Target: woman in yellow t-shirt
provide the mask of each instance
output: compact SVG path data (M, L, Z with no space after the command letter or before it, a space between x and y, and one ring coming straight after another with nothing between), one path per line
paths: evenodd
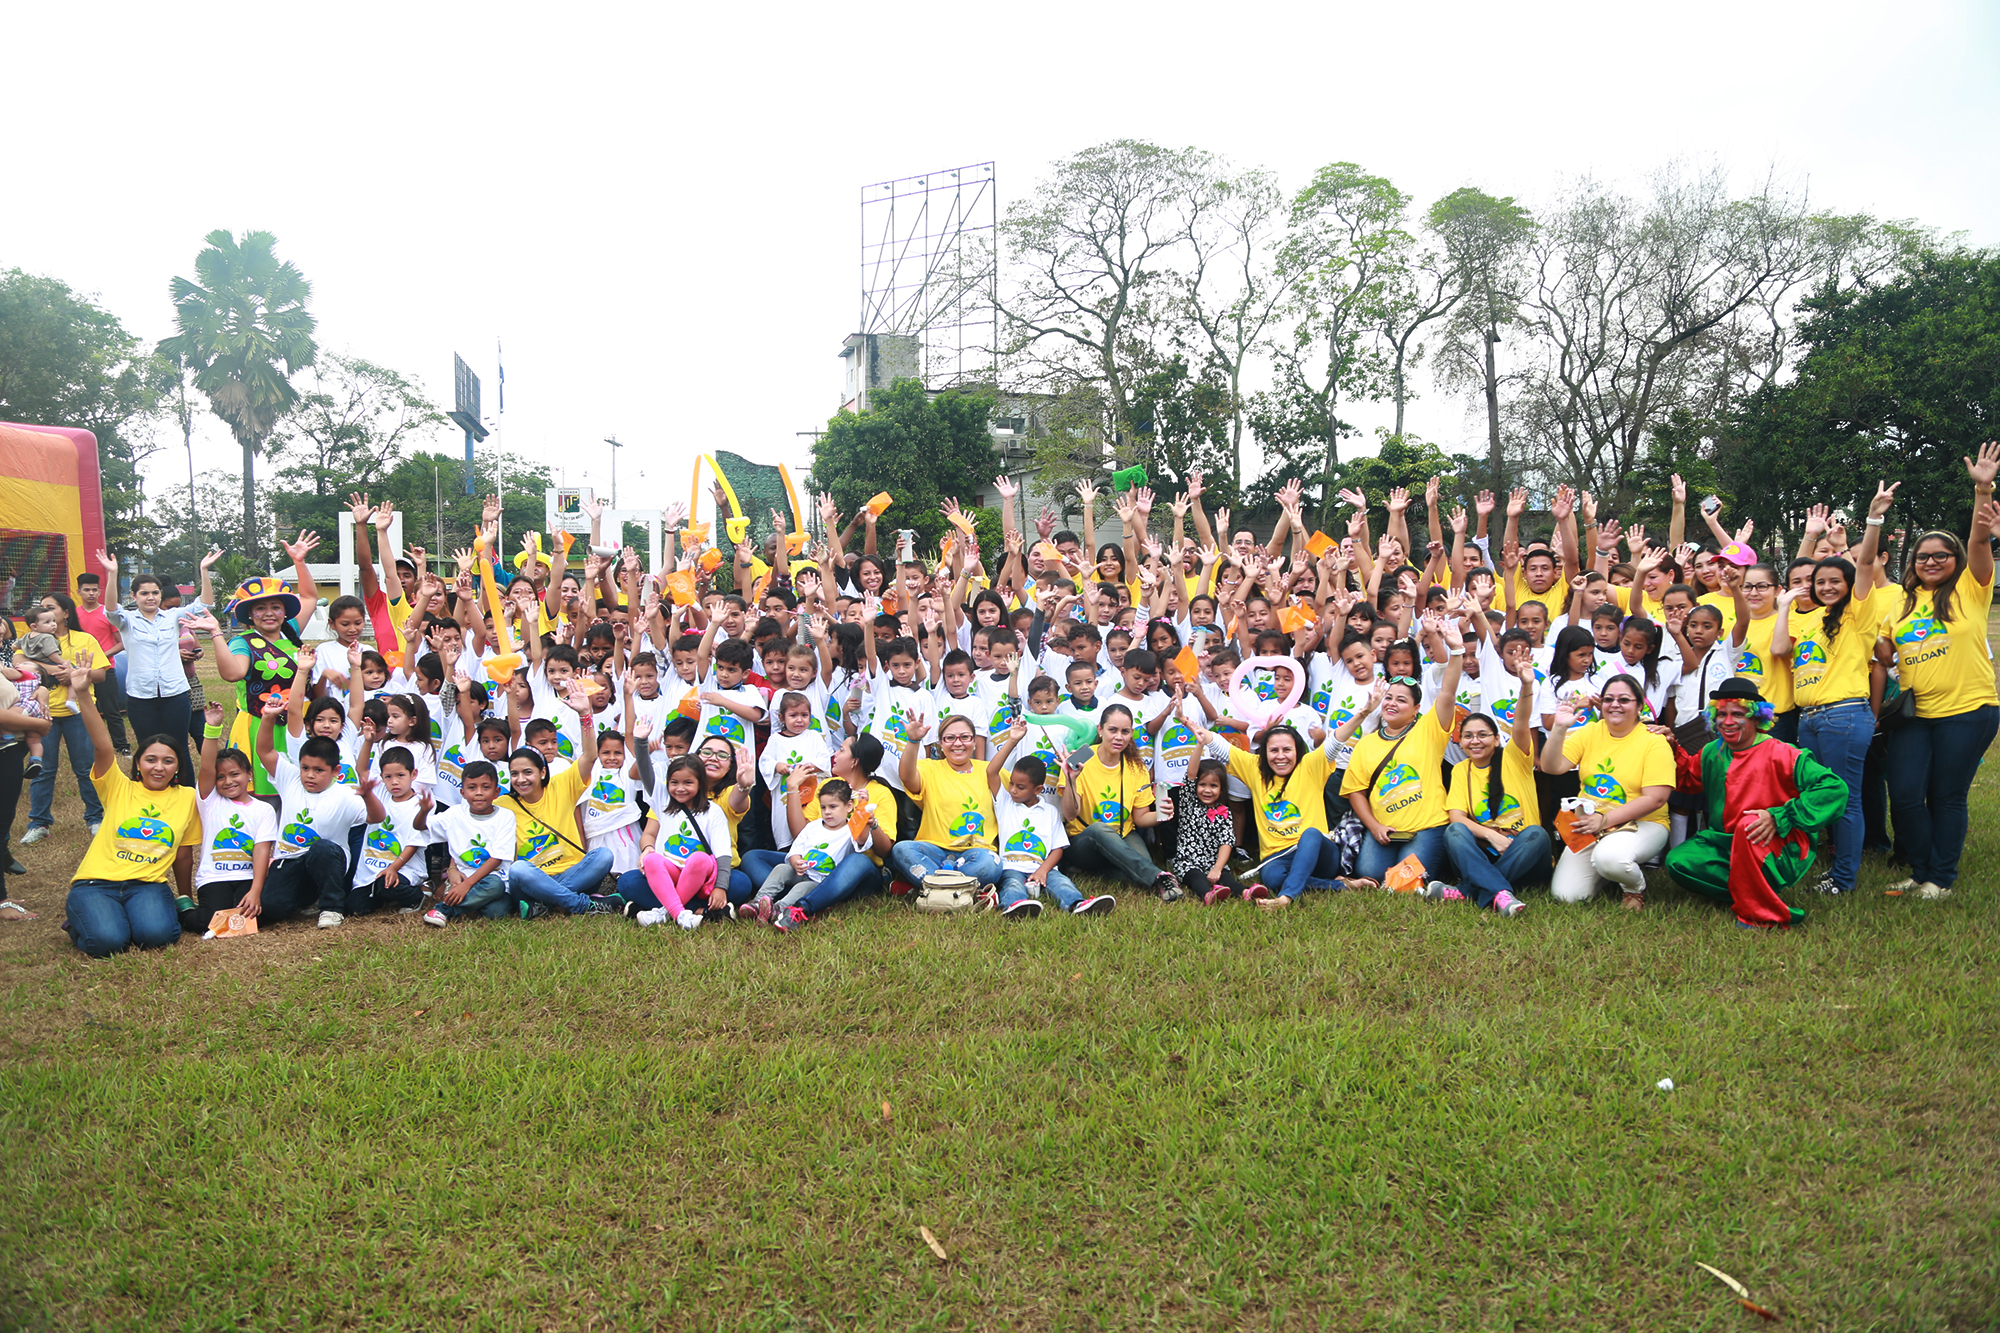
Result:
M1826 878L1810 886L1821 892L1852 892L1856 888L1865 824L1862 814L1862 781L1866 755L1875 734L1876 716L1870 701L1870 667L1881 625L1877 595L1879 538L1898 483L1878 486L1853 563L1839 556L1823 557L1814 567L1808 592L1790 590L1779 596L1772 639L1772 656L1791 660L1795 701L1800 709L1798 743L1849 786L1848 808L1832 828L1833 864ZM1816 512L1806 527L1809 541L1820 519ZM1811 608L1793 611L1795 600Z
M1986 634L1996 571L1989 541L2000 517L1993 495L1996 472L2000 472L2000 443L1988 442L1967 465L1974 482L1974 512L1965 544L1948 532L1929 531L1916 540L1899 595L1889 594L1891 627L1886 633L1895 650L1900 688L1914 696L1915 716L1901 721L1887 736L1887 774L1894 824L1911 863L1911 876L1901 885L1927 898L1944 898L1955 882L1968 826L1967 794L1982 757L2000 729L2000 706Z
M921 759L922 741L930 729L930 719L920 716L907 719L909 741L898 764L905 793L920 804L921 818L916 838L894 843L889 858L899 877L912 886L920 886L926 876L943 869L956 870L972 877L985 889L998 883L1003 868L997 852L997 819L983 767L974 762L979 738L973 720L960 713L947 717L939 727L939 744L945 758L935 760Z
M93 702L88 667L73 666L68 679L69 695L96 750L90 776L106 815L74 875L66 902L66 930L77 947L91 957L106 957L135 944L146 949L174 944L181 932L174 892L167 887L171 876L185 895L192 878L192 853L201 835L194 788L174 785L180 761L166 737L144 739L134 758L135 781L119 769L107 729Z
M1771 647L1776 623L1777 596L1784 583L1779 570L1771 564L1759 563L1745 568L1740 582L1728 580L1734 611L1733 627L1724 625L1733 650L1733 674L1749 679L1774 709L1773 735L1784 718L1791 717L1789 728L1795 737L1797 721L1790 661L1776 657Z
M1062 811L1071 843L1061 859L1066 875L1078 870L1115 874L1139 888L1158 893L1164 902L1177 900L1186 893L1171 874L1155 866L1141 829L1154 826L1163 815L1156 807L1151 771L1135 743L1133 713L1124 703L1110 703L1099 716L1097 745L1071 754L1068 780L1062 790Z
M1513 891L1548 878L1551 864L1551 840L1542 825L1535 783L1535 750L1530 708L1516 707L1510 733L1503 737L1494 718L1487 713L1472 713L1460 723L1459 744L1467 757L1453 771L1447 798L1446 846L1459 872L1461 886L1434 896L1444 899L1473 897L1480 908L1491 907L1504 916L1517 916L1526 906ZM1536 685L1535 664L1529 656L1516 664L1523 697L1530 696Z
M588 792L596 761L596 729L588 691L580 680L572 682L563 702L577 714L581 742L574 765L551 778L543 752L527 745L509 755L509 787L497 804L515 815L516 824L516 858L507 871L507 887L511 896L574 915L619 912L624 900L596 893L613 865L609 847L586 851L575 808Z
M1576 770L1580 777L1580 797L1594 803L1595 811L1575 814L1574 832L1596 838L1583 852L1566 846L1553 872L1552 895L1558 902L1582 902L1593 896L1601 879L1619 885L1626 908L1642 908L1645 885L1643 864L1664 852L1669 832L1668 799L1676 784L1674 757L1667 740L1639 723L1644 689L1631 675L1619 674L1603 683L1597 705L1602 719L1573 730L1577 714L1575 700L1560 699L1540 757L1541 771L1557 776Z
M1448 657L1438 683L1436 705L1429 717L1421 715L1422 685L1414 677L1387 677L1378 721L1355 741L1341 790L1366 829L1359 853L1355 886L1379 886L1391 867L1414 854L1424 868L1427 891L1430 880L1442 881L1450 864L1445 832L1448 820L1443 755L1455 723L1455 699L1463 664L1463 639L1456 621L1430 611L1424 618L1425 629L1443 635Z

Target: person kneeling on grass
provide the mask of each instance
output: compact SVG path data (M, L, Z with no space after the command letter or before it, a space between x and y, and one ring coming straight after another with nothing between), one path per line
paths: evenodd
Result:
M738 920L750 915L785 932L808 921L808 913L798 905L850 855L864 853L867 843L859 840L849 823L852 809L852 792L846 782L830 778L818 785L817 794L822 816L805 824L790 844L789 853L767 872L752 902L737 909ZM859 837L866 838L870 822L864 814Z
M907 719L908 742L898 763L904 792L920 806L921 816L915 839L894 843L889 856L899 876L914 887L921 887L925 877L942 869L959 870L988 890L999 881L1002 865L995 851L996 825L992 795L973 758L978 739L974 720L961 714L947 717L938 730L944 759L919 759L921 742L929 730L929 720L918 714Z
M1355 744L1342 790L1366 830L1352 887L1379 887L1392 867L1413 855L1421 864L1426 882L1444 875L1450 864L1444 829L1448 822L1443 776L1443 757L1455 723L1455 697L1464 659L1462 634L1457 621L1432 611L1424 616L1427 632L1442 635L1448 655L1438 682L1435 706L1428 718L1420 714L1423 687L1415 677L1397 676L1385 680L1379 721Z
M581 742L574 764L552 778L546 754L533 747L517 748L509 758L509 791L498 802L516 816L517 828L516 858L508 876L509 893L520 900L523 918L543 915L555 908L576 915L621 913L626 903L622 896L593 894L608 874L614 857L609 849L585 850L576 810L589 789L597 758L597 737L589 691L582 680L574 680L563 701L576 715Z
M278 836L278 818L269 804L252 796L253 772L250 756L234 748L223 748L225 708L219 703L205 704L204 729L196 787L203 834L192 882L196 908L181 911L183 931L201 933L217 911L230 911L253 919L260 915L262 895Z
M179 762L173 739L159 734L141 739L135 751L136 782L117 767L114 747L93 701L89 667L65 665L69 697L80 716L94 753L90 775L95 794L102 800L104 817L74 875L67 898L64 928L78 948L91 957L107 957L135 944L146 949L173 944L181 935L174 894L166 885L170 875L186 890L200 828L194 788L174 785Z
M1847 783L1809 753L1767 736L1775 711L1749 679L1737 677L1722 682L1709 703L1710 727L1717 737L1694 756L1674 744L1679 790L1705 796L1709 827L1666 852L1665 867L1677 883L1714 901L1730 903L1744 928L1787 928L1803 919L1806 912L1783 903L1776 891L1797 886L1814 864L1813 834L1833 827L1847 810Z
M426 925L441 928L455 917L477 915L495 919L512 914L507 876L517 853L517 823L512 812L495 806L500 792L499 773L492 762L482 759L464 763L460 775L462 802L432 815L428 822L432 838L442 840L448 852L444 886L437 902L422 918Z
M1042 795L1048 771L1042 758L1026 755L1013 765L1003 791L1001 777L1007 757L1028 734L1028 722L1016 717L987 762L987 782L994 799L1002 865L997 898L1003 916L1022 918L1041 914L1040 892L1045 885L1060 909L1073 914L1105 915L1115 908L1115 899L1106 894L1086 898L1057 867L1069 843L1059 809Z
M1153 827L1163 816L1157 808L1151 771L1135 745L1133 713L1124 703L1110 703L1098 715L1097 746L1076 750L1068 756L1069 779L1062 788L1062 808L1071 845L1064 858L1070 870L1114 873L1135 886L1157 893L1166 903L1186 896L1172 875L1154 865L1142 830Z
M278 843L261 899L261 916L265 924L286 921L302 910L317 908L320 929L342 925L351 885L348 850L349 832L357 826L380 821L384 813L364 749L356 765L360 774L358 791L337 783L342 757L335 741L316 735L299 744L295 758L274 750L274 724L287 708L285 698L275 695L266 702L257 727L255 747L258 763L276 788L280 799Z
M1424 893L1435 900L1457 900L1471 896L1481 908L1491 907L1505 917L1518 915L1526 906L1514 891L1549 877L1552 843L1541 823L1535 784L1534 738L1530 721L1532 710L1519 701L1533 696L1535 665L1526 657L1515 664L1522 692L1515 705L1512 729L1504 744L1496 721L1486 713L1473 713L1461 721L1459 743L1466 757L1452 772L1447 802L1450 823L1445 828L1446 845L1460 876L1461 888L1431 880Z

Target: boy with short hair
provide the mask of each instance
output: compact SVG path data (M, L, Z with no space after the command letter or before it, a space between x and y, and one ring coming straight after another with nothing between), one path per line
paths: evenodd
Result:
M748 641L730 638L715 645L712 656L713 687L701 690L702 713L699 722L700 735L720 736L739 746L750 746L753 729L764 721L766 713L765 697L747 678L755 661L755 650Z
M987 781L994 800L1003 870L998 889L1001 916L1019 920L1041 915L1040 891L1046 887L1060 909L1074 915L1103 915L1115 908L1115 899L1108 895L1086 898L1057 867L1069 840L1059 807L1042 795L1048 772L1042 760L1030 754L1013 763L1003 790L1001 774L1009 755L1028 736L1029 724L1018 720L1004 733L987 763Z
M429 845L428 822L432 809L432 796L414 786L416 761L408 746L397 744L384 750L377 769L388 799L381 802L383 817L368 824L343 916L365 914L378 904L413 912L423 899L424 861L420 855Z
M444 887L437 902L422 918L426 925L441 928L453 917L476 914L496 919L511 914L506 876L516 855L517 824L513 812L495 805L500 789L498 773L493 763L482 759L465 764L460 775L463 803L436 814L430 822L431 836L443 838L448 854Z
M378 782L367 770L365 745L356 767L360 774L358 792L336 783L342 757L337 742L317 734L300 743L296 756L277 754L274 745L274 721L287 707L283 696L268 700L260 717L255 743L257 761L271 777L280 799L280 831L263 892L263 911L271 922L282 921L316 902L320 929L342 925L351 882L348 849L349 833L357 824L381 822L384 812L377 792Z
M816 794L821 808L821 818L807 822L791 843L787 857L772 868L750 904L738 909L739 918L747 912L785 933L809 919L800 904L848 855L867 850L857 842L849 823L854 795L848 783L838 779L828 779L820 783Z

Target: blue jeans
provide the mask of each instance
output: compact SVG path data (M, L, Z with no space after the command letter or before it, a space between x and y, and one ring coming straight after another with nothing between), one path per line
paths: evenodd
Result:
M455 905L445 904L440 898L436 908L449 918L476 915L491 919L505 918L514 914L513 899L509 889L509 872L513 862L505 862L483 877L469 889L463 901Z
M1804 712L1800 720L1799 744L1848 785L1848 801L1844 812L1830 831L1834 857L1830 876L1832 883L1845 893L1856 887L1865 823L1862 816L1862 782L1867 752L1875 732L1875 715L1864 699L1840 702L1815 711Z
M788 853L758 849L753 849L744 853L740 863L743 872L751 885L760 886L775 867L787 861Z
M52 719L51 729L43 737L42 771L31 781L29 827L53 827L52 805L56 774L64 741L69 744L71 768L77 779L83 804L86 825L100 823L104 816L102 805L90 775L94 761L94 747L80 715Z
M1027 883L1026 871L1008 869L1003 871L999 881L999 902L1003 909L1032 896L1039 897L1039 892L1032 892ZM1083 900L1083 896L1073 883L1055 867L1051 867L1046 877L1046 887L1060 910L1068 912Z
M1949 717L1906 719L1888 735L1888 783L1896 834L1910 862L1912 879L1950 888L1955 882L1969 823L1967 795L1984 753L2000 729L2000 709L1990 705Z
M96 959L124 951L133 944L143 948L165 947L177 941L182 933L172 888L160 882L85 880L71 884L65 906L67 918L65 927L77 948Z
M1316 829L1307 829L1292 849L1269 858L1261 867L1262 883L1282 897L1295 899L1315 881L1323 885L1337 878L1340 867L1339 849L1334 840Z
M1384 845L1370 835L1364 834L1358 858L1357 875L1381 884L1390 868L1414 853L1422 865L1427 879L1439 879L1448 871L1449 859L1443 825L1417 831L1410 840Z
M1454 822L1443 827L1446 847L1460 877L1460 888L1482 908L1490 907L1498 893L1504 890L1516 894L1528 884L1544 881L1550 876L1552 843L1546 831L1539 825L1526 827L1514 834L1507 852L1495 853L1488 844L1474 835L1466 826Z
M1164 872L1154 864L1143 835L1136 827L1121 837L1110 824L1093 823L1070 837L1070 845L1063 858L1063 865L1082 872L1113 873L1140 889L1152 889Z
M586 853L574 866L554 876L527 862L516 861L509 870L507 878L508 889L513 894L551 908L571 912L586 911L593 905L588 893L598 889L611 868L613 855L609 849L601 848Z
M866 855L852 854L843 859L833 872L797 904L812 917L843 901L863 891L880 891L882 886L882 871Z
M998 856L991 848L975 847L959 851L949 851L925 842L912 840L897 843L891 848L890 860L899 876L914 887L920 887L924 876L941 869L958 870L974 878L981 887L990 887L999 880L1003 868Z

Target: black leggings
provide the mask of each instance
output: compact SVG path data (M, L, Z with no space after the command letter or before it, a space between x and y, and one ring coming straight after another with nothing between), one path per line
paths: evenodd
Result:
M125 699L126 713L131 723L135 742L144 740L156 734L166 736L174 745L179 766L176 778L177 785L194 787L195 775L189 751L188 727L182 725L191 715L189 707L189 693L184 691L178 694L152 699L129 697Z
M1226 887L1239 894L1247 887L1229 870L1225 868L1218 880L1211 884L1206 872L1199 870L1190 870L1181 875L1181 881L1190 893L1199 898L1206 895L1212 888L1218 886Z
M254 881L247 878L238 880L215 880L194 889L196 908L179 911L179 918L183 931L198 937L207 930L214 913L233 909L249 891Z
M0 900L6 897L6 868L12 857L8 845L19 799L23 788L23 773L27 746L21 742L0 749Z

